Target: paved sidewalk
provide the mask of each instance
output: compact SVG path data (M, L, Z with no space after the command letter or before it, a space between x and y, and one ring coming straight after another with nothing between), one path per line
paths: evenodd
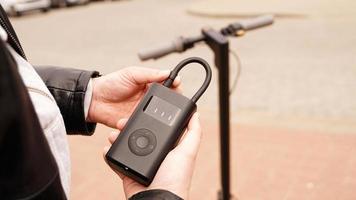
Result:
M308 130L300 131L262 126L257 126L233 124L231 142L232 176L232 193L241 200L281 200L285 199L292 200L306 199L311 200L351 200L356 199L355 187L356 189L356 132L322 133ZM110 130L104 127L99 126L94 136L90 137L75 136L70 138L72 155L73 173L71 194L73 199L95 200L100 199L123 199L123 193L120 179L107 167L102 158L101 152L103 147L108 144L106 138ZM198 157L190 195L191 199L217 199L217 192L220 187L219 170L218 132L217 121L206 118L207 113L201 112L204 135Z

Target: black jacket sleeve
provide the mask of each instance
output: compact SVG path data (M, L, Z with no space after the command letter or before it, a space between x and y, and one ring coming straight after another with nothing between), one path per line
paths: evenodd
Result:
M166 190L162 190L156 189L154 190L149 190L141 192L138 193L129 198L129 200L183 200L183 199L176 195Z
M47 87L51 93L54 97L60 109L62 115L64 119L66 129L68 134L72 134L91 135L93 134L97 123L89 123L85 121L84 107L84 103L85 95L90 78L99 76L99 72L95 71L89 71L74 69L57 67L47 66L34 67L37 72L45 83Z

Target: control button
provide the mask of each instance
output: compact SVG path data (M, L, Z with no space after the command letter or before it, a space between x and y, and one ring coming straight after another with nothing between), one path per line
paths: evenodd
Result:
M139 156L145 156L153 152L156 146L157 141L155 136L150 130L146 129L138 129L131 133L130 137L129 135L128 145L131 152Z
M142 137L139 137L136 141L137 146L141 148L146 148L148 144L148 142L149 142L147 137L140 136Z

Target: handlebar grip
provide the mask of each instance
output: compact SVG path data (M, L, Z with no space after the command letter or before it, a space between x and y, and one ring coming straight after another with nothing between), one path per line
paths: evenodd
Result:
M155 47L141 50L142 51L139 51L138 55L141 60L147 60L152 58L155 59L171 53L174 52L181 52L184 50L183 43L183 39L184 38L180 37L175 40L171 42L167 43L164 43Z
M245 30L251 30L265 26L273 24L274 18L274 16L272 15L262 15L264 16L257 17L253 19L248 20L240 22L240 24L243 28Z

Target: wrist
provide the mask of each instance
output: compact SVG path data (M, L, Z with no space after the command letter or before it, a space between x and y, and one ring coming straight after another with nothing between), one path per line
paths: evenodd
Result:
M86 118L87 120L90 105L91 103L93 91L92 82L92 78L91 78L88 83L87 86L85 93L84 100L84 117L87 122Z
M96 96L98 95L97 88L97 84L98 78L92 78L91 82L92 92L91 99L88 111L86 118L86 121L89 122L99 122L96 119L95 115L97 108L98 97Z

